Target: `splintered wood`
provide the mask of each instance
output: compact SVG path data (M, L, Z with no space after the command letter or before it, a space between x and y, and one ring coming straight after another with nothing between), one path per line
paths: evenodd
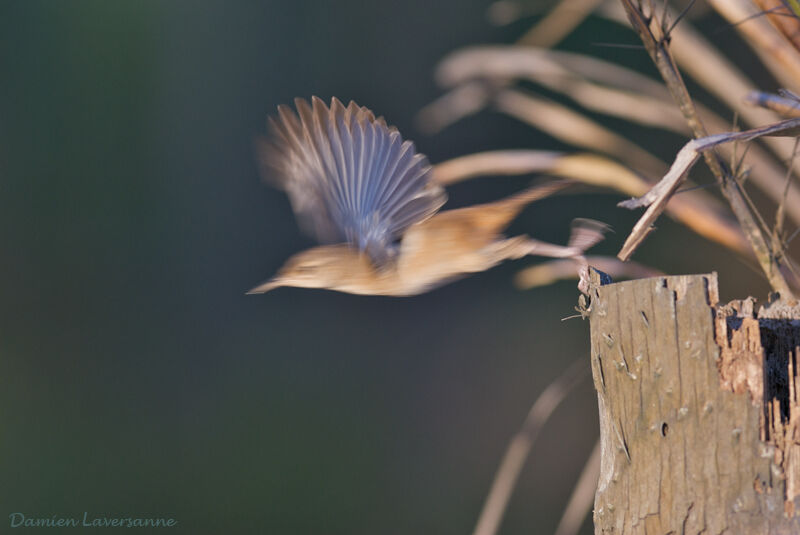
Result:
M751 299L719 306L716 274L651 278L600 286L594 273L590 314L592 349L591 360L600 413L602 462L594 510L595 533L683 533L800 534L800 386L797 379L800 338L800 307L776 302L755 312Z
M733 302L716 310L716 339L721 350L718 364L721 378L721 386L735 392L747 392L763 409L760 415L759 428L761 441L774 447L773 469L784 484L784 510L787 517L795 516L800 494L800 405L798 401L798 356L800 352L800 306L779 302L770 303L755 313L753 299Z

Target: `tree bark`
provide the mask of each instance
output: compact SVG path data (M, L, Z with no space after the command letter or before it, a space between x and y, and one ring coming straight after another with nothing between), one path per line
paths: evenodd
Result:
M755 313L752 299L719 306L716 274L651 278L601 286L596 272L592 274L590 317L593 379L598 395L601 437L601 472L595 499L595 533L776 534L800 534L800 453L800 384L797 380L800 337L800 305L775 301Z

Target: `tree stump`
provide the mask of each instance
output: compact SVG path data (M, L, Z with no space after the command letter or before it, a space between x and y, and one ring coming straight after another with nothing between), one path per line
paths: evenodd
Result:
M800 354L800 307L797 303L771 302L756 313L752 299L719 306L716 274L649 278L601 286L598 274L593 271L590 310L592 371L598 397L601 437L601 471L595 498L594 519L596 533L700 534L800 534L800 388L797 365Z

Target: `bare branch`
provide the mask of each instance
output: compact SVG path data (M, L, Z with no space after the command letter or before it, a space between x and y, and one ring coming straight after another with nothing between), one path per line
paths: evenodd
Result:
M669 171L660 182L642 197L622 202L620 206L631 209L643 206L650 206L634 227L618 256L622 260L628 260L650 231L650 227L664 209L668 201L701 155L720 144L736 141L748 141L762 136L773 135L797 135L800 131L800 117L771 125L746 131L714 135L690 141L679 151ZM770 257L768 265L773 266L775 259ZM735 181L729 180L725 183L730 183ZM778 271L777 264L773 267ZM746 202L742 197L741 202Z
M728 201L742 229L749 240L758 261L773 290L788 298L793 295L777 264L776 257L760 229L748 206L738 183L730 177L719 157L711 151L697 146L691 150L701 150L705 160L721 187L722 193ZM696 138L706 137L706 131L697 114L695 107L669 49L668 43L660 33L658 21L652 18L646 18L632 0L621 0L629 19L635 30L640 36L647 50L692 130ZM643 218L651 219L665 207L666 201L684 176L685 172L678 175L673 174L674 186L668 183L663 187L668 193L658 201L658 206L651 205ZM641 220L637 224L635 241L643 239L650 225ZM621 258L629 257L635 247L629 250L625 248L620 253ZM685 153L683 159L693 164L696 159ZM751 137L758 137L767 133L762 133Z

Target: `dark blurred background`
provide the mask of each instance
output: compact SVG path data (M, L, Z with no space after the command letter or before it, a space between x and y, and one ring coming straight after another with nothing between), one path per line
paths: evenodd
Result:
M0 532L7 532L9 513L37 516L174 516L180 533L462 534L471 532L505 447L541 390L576 359L588 360L588 324L578 319L563 321L578 300L574 281L523 293L512 286L513 273L537 259L510 263L418 297L398 300L285 288L264 296L245 296L244 291L272 275L286 257L312 244L297 229L286 197L259 181L251 140L265 130L265 116L296 96L353 99L385 116L435 162L479 150L529 147L564 150L563 145L508 118L484 112L431 137L420 134L413 121L416 111L440 94L433 81L434 66L444 54L471 43L512 43L534 18L497 29L486 22L486 0L343 1L61 2L27 0L0 6L0 230L4 252L0 275ZM511 503L501 533L552 533L597 434L595 397L587 374L536 444ZM671 274L719 270L724 297L765 294L765 284L738 260L665 219L636 257ZM619 195L588 194L545 200L521 215L513 229L563 244L572 217L594 217L618 229L598 250L613 255L637 216L614 207ZM597 42L634 42L625 29L592 19L561 46L649 69L643 51L596 46ZM451 191L452 206L492 200L524 186L531 177L477 180ZM662 148L667 159L684 141L676 138Z

